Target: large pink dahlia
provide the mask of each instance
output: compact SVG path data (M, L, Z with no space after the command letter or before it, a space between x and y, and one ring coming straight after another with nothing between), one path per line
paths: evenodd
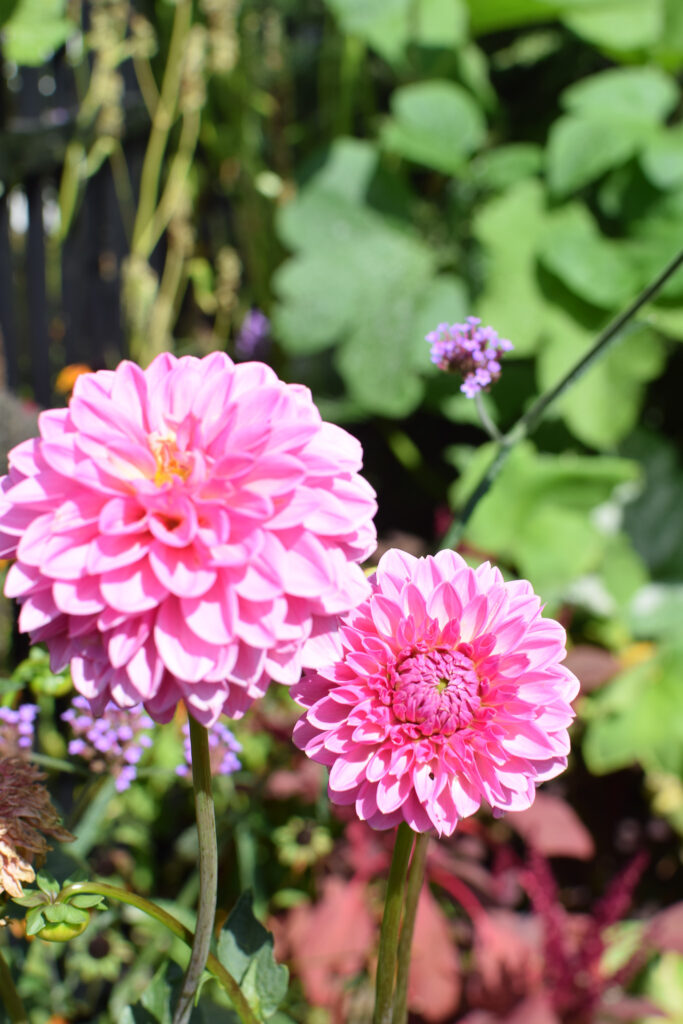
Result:
M0 558L17 558L7 576L5 592L21 601L20 628L49 645L54 670L70 663L75 686L100 712L110 699L123 708L142 702L156 720L167 721L181 697L199 721L211 725L223 711L235 717L263 692L271 679L290 684L299 678L302 664L318 664L337 618L367 596L369 586L358 564L374 547L375 492L358 474L362 455L359 443L339 427L323 422L306 388L281 382L270 368L258 362L236 365L223 353L201 359L161 355L144 371L132 363L78 377L68 409L44 412L39 420L40 437L20 445L10 453L10 471L0 485Z
M562 772L569 748L567 729L574 715L569 703L578 693L579 681L561 662L565 656L565 630L555 621L541 617L540 602L527 581L504 582L499 570L486 563L473 570L452 550L421 559L393 549L381 558L369 598L343 618L340 631L343 652L335 662L308 674L292 689L292 696L308 709L295 726L294 741L309 757L330 767L329 791L332 802L355 805L358 816L377 829L387 829L405 820L414 830L452 834L459 819L475 813L484 798L494 810L523 810L532 804L537 784Z

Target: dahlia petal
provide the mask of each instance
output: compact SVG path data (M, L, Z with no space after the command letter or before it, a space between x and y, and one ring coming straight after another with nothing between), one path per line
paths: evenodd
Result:
M164 675L165 666L158 654L154 643L148 638L146 642L140 646L127 663L125 667L125 673L138 700L148 701L152 699L158 691Z
M4 588L5 597L16 598L25 596L32 592L49 586L49 581L44 580L38 568L21 562L15 562L10 567L7 573Z
M236 596L231 588L223 585L219 573L216 583L204 594L198 597L181 599L181 612L188 626L201 639L218 644L231 644L235 635L235 623L238 612Z
M138 502L137 498L117 496L110 498L102 508L99 519L99 528L102 534L123 535L142 532L147 529L147 510Z
M355 750L344 758L338 758L330 771L329 785L331 791L346 791L356 788L364 778L366 766L373 755L371 751L361 748Z
M185 624L182 617L180 602L174 597L169 597L164 601L159 610L154 629L154 638L158 652L169 671L183 681L196 683L209 671L213 668L217 652L216 646L198 638Z
M159 581L157 576L152 570L147 561L143 560L133 565L111 571L100 579L100 588L104 600L116 610L135 615L156 607L167 595L168 591Z
M107 573L133 564L147 555L150 547L150 539L148 534L137 534L133 535L115 535L99 534L91 541L87 551L86 562L87 571L94 575Z
M169 547L156 539L150 546L149 555L149 565L161 587L179 597L194 598L202 596L215 584L217 577L216 570L205 567L205 561L195 546L180 549Z
M50 625L60 614L59 610L55 604L50 590L44 590L29 597L22 606L19 618L20 631L32 633L44 626Z
M51 586L54 601L59 610L68 614L78 616L91 615L102 611L105 606L101 596L98 580L91 577L86 577L82 579L57 581Z
M109 660L114 668L119 668L127 664L145 642L149 636L153 626L153 613L147 613L137 617L127 618L109 632L105 639Z

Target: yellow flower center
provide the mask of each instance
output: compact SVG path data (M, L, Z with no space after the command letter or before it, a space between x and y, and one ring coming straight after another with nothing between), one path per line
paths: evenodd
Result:
M155 485L160 486L176 477L186 480L192 469L191 457L190 453L179 451L176 442L176 435L172 431L165 435L155 433L149 436L150 448L155 459L157 468L154 477Z

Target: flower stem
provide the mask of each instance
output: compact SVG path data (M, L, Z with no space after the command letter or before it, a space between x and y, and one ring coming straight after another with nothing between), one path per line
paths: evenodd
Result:
M96 894L134 907L165 926L174 935L191 947L194 943L195 935L172 915L154 903L138 894L104 882L87 881L74 883L62 889L59 901L66 901L72 896L79 894ZM238 983L214 955L209 953L206 967L222 985L230 997L235 1010L243 1024L259 1024L258 1020L249 1006L239 987Z
M683 263L683 249L666 265L660 273L638 296L629 307L611 321L599 335L589 350L558 383L541 395L498 442L494 458L467 502L460 517L454 521L441 542L442 549L455 547L463 535L465 527L479 501L487 492L499 473L512 449L535 430L550 405L563 395L567 389L583 376L612 343L618 339L623 329L641 308L656 294Z
M202 974L206 966L214 926L217 897L217 852L215 818L211 781L210 753L207 729L189 715L193 781L199 846L199 876L200 886L195 935L190 959L172 1024L187 1024Z
M12 1024L28 1024L28 1017L15 985L9 967L0 949L0 1002L4 1008Z
M418 834L415 841L406 891L404 917L398 947L398 963L396 989L393 1011L392 1024L407 1024L407 996L412 943L419 897L423 885L429 836L425 834Z
M396 967L399 930L407 870L415 834L404 821L398 827L389 878L381 930L376 985L376 992L373 1024L391 1024L393 994L396 975Z
M482 396L482 392L476 392L474 398L478 414L482 425L484 429L493 440L500 441L502 436L496 425L487 412Z

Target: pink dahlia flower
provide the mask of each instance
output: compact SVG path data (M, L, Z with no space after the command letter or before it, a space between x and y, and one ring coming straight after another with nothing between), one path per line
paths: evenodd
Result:
M39 420L40 437L20 445L10 453L10 471L0 484L0 558L17 558L7 576L5 592L21 601L20 628L49 647L54 671L70 662L74 684L98 713L110 699L123 708L143 702L152 718L167 722L181 697L197 720L211 725L222 712L236 717L274 680L289 684L299 679L302 663L315 666L326 651L337 618L367 596L369 586L358 564L374 549L375 492L359 475L361 445L341 428L322 421L307 389L281 382L269 367L256 362L237 365L220 352L201 359L161 355L144 371L132 363L78 377L68 409L44 412Z
M569 702L578 694L578 679L560 663L565 656L565 630L554 620L542 618L539 600L527 581L504 582L499 570L486 563L473 570L452 550L421 559L393 549L381 558L369 598L343 618L340 631L343 652L335 662L308 674L292 689L292 696L308 709L295 726L294 742L313 759L330 767L329 796L337 804L355 804L357 814L375 829L387 829L405 820L414 830L452 834L459 819L475 813L484 799L496 810L523 810L532 804L537 784L562 772L570 746L567 729L574 715Z

